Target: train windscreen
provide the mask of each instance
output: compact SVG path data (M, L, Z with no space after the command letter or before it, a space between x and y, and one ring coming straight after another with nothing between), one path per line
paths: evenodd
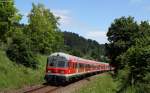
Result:
M51 56L48 60L48 65L51 67L59 67L63 68L67 66L67 61L64 57L58 56Z

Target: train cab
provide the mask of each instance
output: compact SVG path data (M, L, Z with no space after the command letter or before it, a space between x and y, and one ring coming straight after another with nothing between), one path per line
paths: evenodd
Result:
M68 63L69 59L67 55L63 53L55 53L51 55L50 55L47 60L46 71L45 80L49 82L49 81L58 80L58 82L60 78L60 81L66 78L66 76L68 73Z

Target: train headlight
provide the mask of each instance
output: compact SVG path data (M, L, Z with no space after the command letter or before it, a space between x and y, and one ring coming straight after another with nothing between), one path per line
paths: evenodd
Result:
M48 73L51 73L51 70L48 70Z

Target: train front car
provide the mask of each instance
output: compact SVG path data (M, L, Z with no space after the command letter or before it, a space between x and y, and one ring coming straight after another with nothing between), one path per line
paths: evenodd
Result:
M48 57L47 62L46 70L45 79L47 82L58 82L56 83L60 82L61 83L66 82L67 78L66 79L66 75L68 72L68 62L69 58L68 55L67 55L63 53L55 53L53 54L52 54Z

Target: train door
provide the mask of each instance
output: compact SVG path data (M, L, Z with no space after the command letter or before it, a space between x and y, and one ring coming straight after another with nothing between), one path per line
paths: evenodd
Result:
M68 67L70 71L70 73L76 73L77 66L77 62L70 61L68 64Z

